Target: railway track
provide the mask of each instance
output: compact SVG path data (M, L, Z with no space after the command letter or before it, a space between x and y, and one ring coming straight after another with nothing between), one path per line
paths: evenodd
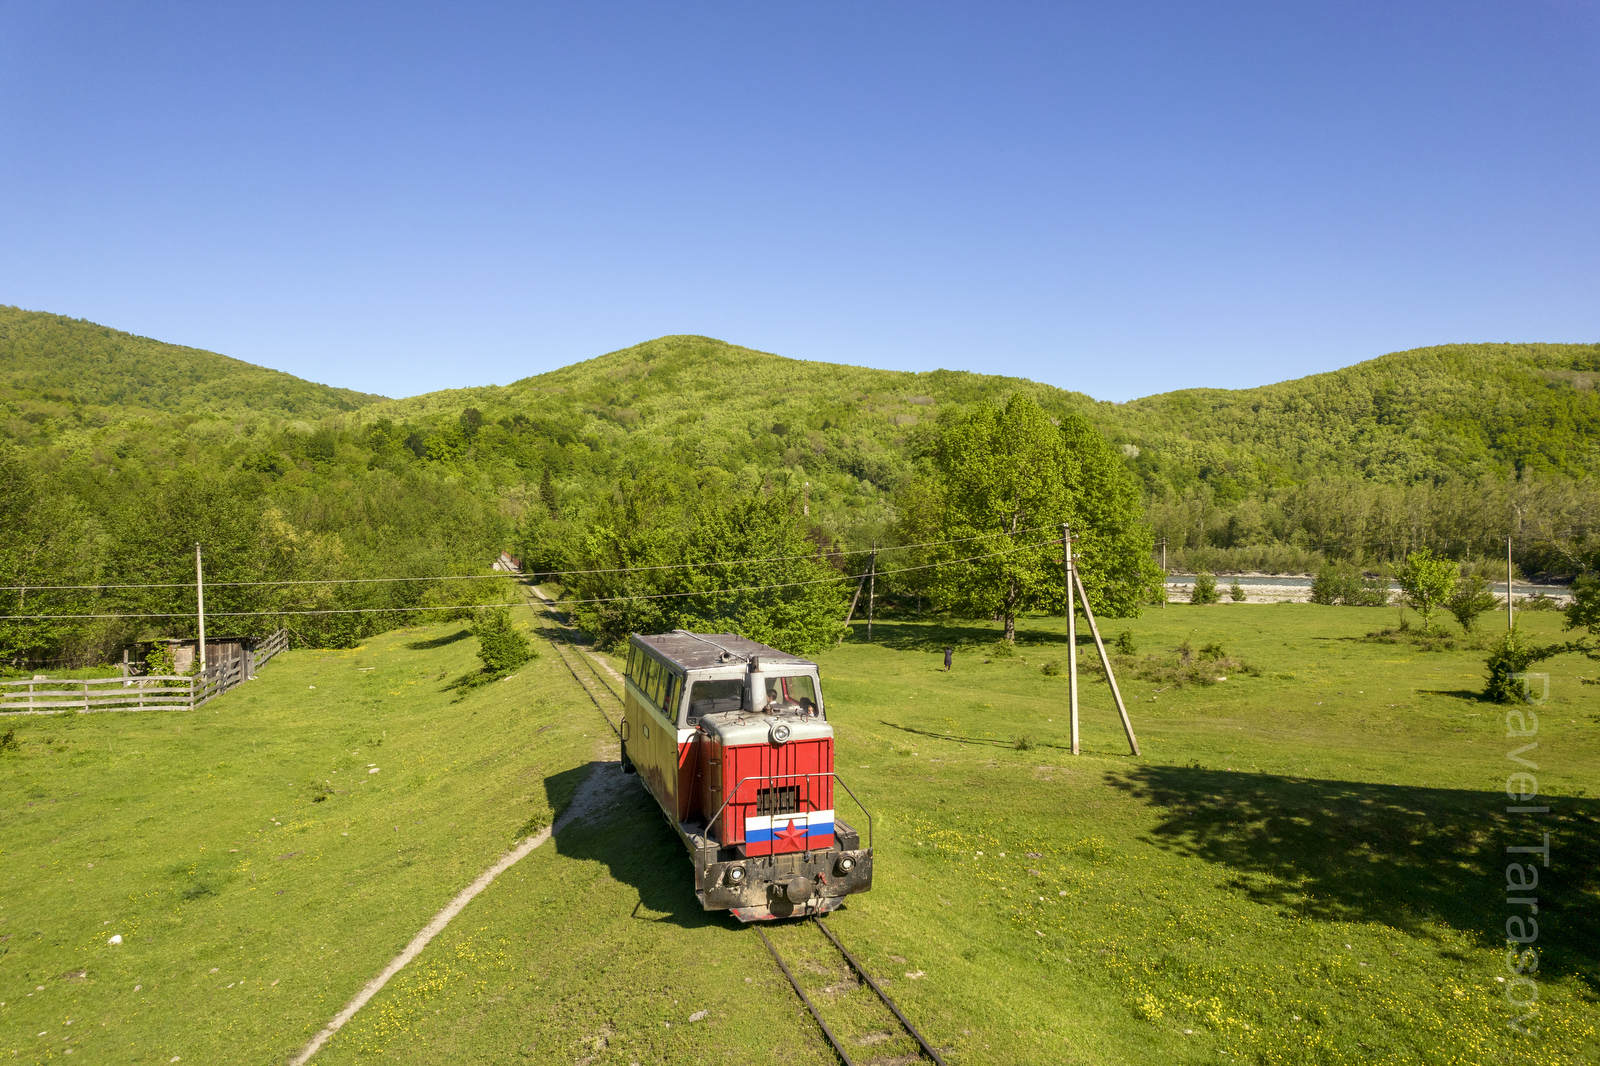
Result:
M615 735L620 738L620 728L596 696L602 692L616 703L617 713L621 713L624 703L622 696L605 679L590 657L584 654L572 644L567 628L556 619L550 601L534 586L526 584L532 604L540 609L540 624L549 643ZM584 664L585 671L581 674L574 661Z
M830 1008L838 1008L841 1016L832 1027L823 1017L813 996L808 994L797 974L759 924L753 926L781 971L814 1018L844 1066L857 1066L849 1046L853 1044L858 1055L869 1049L875 1061L907 1062L918 1057L945 1066L941 1056L819 916L787 926L785 940L791 940L800 967L813 977L833 982L815 990ZM815 925L837 954L833 966L826 963L827 950L812 936L807 944L801 931ZM841 975L836 959L841 956L848 969ZM870 989L871 996L861 990Z
M779 968L816 1021L844 1066L857 1066L848 1045L854 1042L858 1054L869 1048L874 1061L909 1062L919 1058L941 1066L946 1066L941 1056L819 916L803 922L786 925L786 929L796 933L815 925L836 955L832 968L818 962L815 951L802 947L799 955L808 974L839 977L837 959L841 958L848 969L841 979L818 990L830 1007L839 1007L848 1030L860 1030L853 1036L826 1022L813 998L760 925L753 926ZM528 589L533 604L540 608L540 623L551 646L615 734L620 735L619 728L601 702L601 696L615 703L619 714L625 701L592 660L572 643L568 628L557 618L549 599L531 584ZM810 948L822 947L813 937Z

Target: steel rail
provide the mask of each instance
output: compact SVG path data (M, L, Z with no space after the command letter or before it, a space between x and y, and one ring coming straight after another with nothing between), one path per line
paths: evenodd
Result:
M813 914L810 920L816 924L851 967L889 1009L907 1034L911 1036L936 1066L947 1066L940 1054L905 1015L853 954L848 950L820 917ZM764 931L757 926L756 930L781 971L812 1015L845 1066L854 1066L851 1056L841 1041L824 1019Z
M860 976L889 1008L909 1034L914 1037L928 1056L939 1066L946 1066L941 1056L906 1017L900 1009L857 960L843 945L819 916L813 914L812 919Z
M590 700L615 735L621 740L621 731L618 725L613 723L609 716L596 698L590 686L586 685L571 662L567 650L563 650L562 645L566 645L568 650L573 650L563 627L550 618L550 601L529 588L530 593L537 598L538 604L530 603L544 608L543 614L545 619L540 626L545 638L581 689ZM615 693L608 686L604 686L612 697L616 698ZM550 634L552 630L560 637L560 641Z
M845 1047L820 1014L763 930L757 927L756 931L781 971L806 1006L842 1061L847 1066L856 1066Z

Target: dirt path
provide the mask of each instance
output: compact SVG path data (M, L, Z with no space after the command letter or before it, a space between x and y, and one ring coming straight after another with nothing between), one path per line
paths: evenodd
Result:
M590 817L615 800L627 781L617 763L599 763L584 780L566 809L554 825L529 838L494 864L446 905L381 972L371 981L304 1047L289 1062L291 1066L304 1066L329 1039L402 969L414 959L468 904L500 875L574 821Z

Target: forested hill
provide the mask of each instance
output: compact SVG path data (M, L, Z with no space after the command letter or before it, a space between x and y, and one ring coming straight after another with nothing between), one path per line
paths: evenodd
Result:
M165 343L80 320L0 305L0 399L22 417L35 422L72 413L76 423L95 408L102 416L130 410L195 415L257 413L311 420L357 408L383 398L320 385L280 372L207 351Z
M1578 476L1600 472L1600 344L1480 344L1436 346L1389 354L1341 370L1247 390L1191 389L1143 398L1118 409L1117 430L1141 451L1136 463L1148 486L1180 489L1197 479L1207 481L1225 498L1316 476L1352 475L1368 481L1400 485L1531 471Z

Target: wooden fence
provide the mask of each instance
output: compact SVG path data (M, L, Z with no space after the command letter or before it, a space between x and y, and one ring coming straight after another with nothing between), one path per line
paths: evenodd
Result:
M250 652L248 658L236 658L208 666L204 676L159 676L63 680L0 681L0 714L55 714L68 712L133 711L164 709L193 709L254 676L257 669L288 646L287 632L278 630Z

